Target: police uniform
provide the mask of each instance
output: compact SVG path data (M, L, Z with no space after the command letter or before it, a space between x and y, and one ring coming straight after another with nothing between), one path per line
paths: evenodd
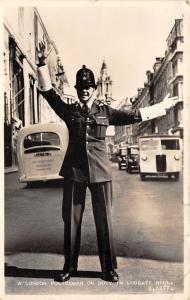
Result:
M51 86L50 78L48 84L44 74L46 66L39 68L39 75L41 84L40 91L51 107L62 120L64 120L69 130L69 144L65 158L60 171L60 175L64 177L65 181L64 187L63 208L64 234L64 249L65 261L64 270L70 272L77 269L80 246L81 230L81 226L85 203L86 188L89 188L91 192L92 203L97 235L100 263L103 272L117 268L116 258L114 249L113 240L111 218L112 188L110 164L106 149L105 136L108 125L128 125L142 120L140 115L131 111L123 111L114 109L97 100L94 101L90 110L84 110L78 102L70 105L63 102L61 98ZM76 79L77 83L76 88L83 84L90 84L95 87L94 77L92 71L84 67L78 71ZM83 76L85 72L89 76Z

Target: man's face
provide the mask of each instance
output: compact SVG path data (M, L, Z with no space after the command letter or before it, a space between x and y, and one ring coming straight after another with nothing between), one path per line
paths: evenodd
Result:
M92 87L87 87L85 88L78 88L77 91L78 96L79 100L83 103L87 102L92 96L94 92L95 89Z

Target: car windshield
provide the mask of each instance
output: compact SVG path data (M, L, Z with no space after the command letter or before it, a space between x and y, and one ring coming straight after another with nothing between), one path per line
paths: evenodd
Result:
M171 150L178 150L180 149L179 140L177 139L162 139L161 142L162 149Z
M137 155L139 152L140 151L136 148L131 148L131 152L130 150L131 154L132 155Z
M158 139L150 139L148 140L142 140L141 143L141 149L142 151L151 150L155 150L159 149L159 147L160 143Z
M120 152L121 155L123 156L127 154L127 150L125 149L121 149Z

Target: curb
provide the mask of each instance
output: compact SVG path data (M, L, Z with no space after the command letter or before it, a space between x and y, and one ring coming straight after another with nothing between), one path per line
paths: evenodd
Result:
M9 167L4 169L4 174L10 174L8 173L18 172L18 167L16 166L12 167Z

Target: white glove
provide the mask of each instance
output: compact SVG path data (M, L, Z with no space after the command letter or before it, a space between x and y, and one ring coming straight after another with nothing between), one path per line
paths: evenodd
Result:
M179 101L181 101L182 100L177 97L169 97L170 95L169 93L162 101L151 106L146 107L142 108L139 109L141 114L142 120L143 121L145 121L160 117L166 115L168 109L169 109L174 106Z
M169 97L170 95L171 94L167 94L165 98L164 98L162 102L165 108L165 109L169 109L174 106L175 106L176 102L178 102L178 100L179 100L177 96L173 97Z

